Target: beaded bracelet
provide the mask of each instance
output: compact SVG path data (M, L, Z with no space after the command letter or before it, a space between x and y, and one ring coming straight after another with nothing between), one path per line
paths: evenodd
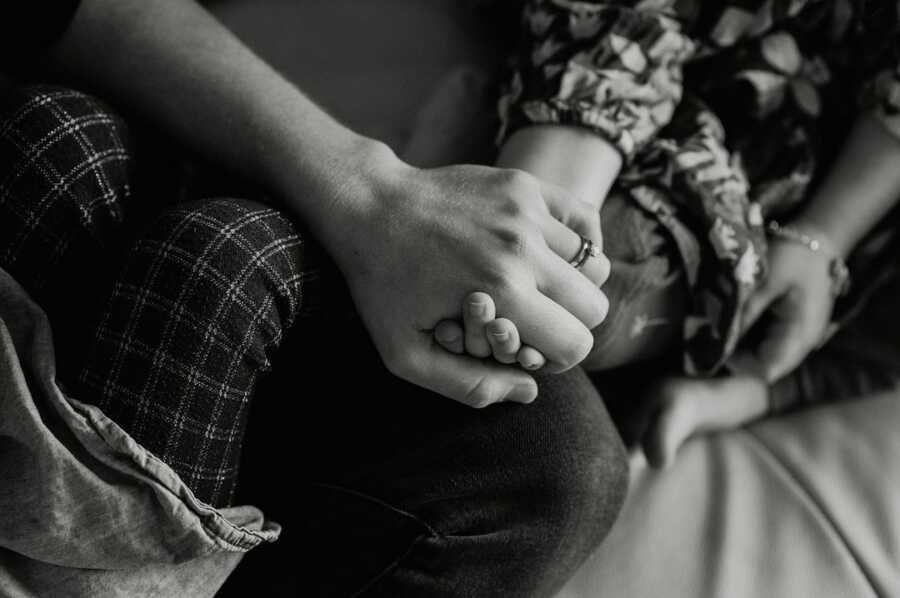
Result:
M775 236L804 246L810 251L816 253L825 251L826 243L794 227L782 225L774 220L769 220L767 228L768 232ZM848 292L850 285L850 273L845 261L833 251L827 251L830 255L829 264L829 274L832 280L832 293L834 297L840 297Z

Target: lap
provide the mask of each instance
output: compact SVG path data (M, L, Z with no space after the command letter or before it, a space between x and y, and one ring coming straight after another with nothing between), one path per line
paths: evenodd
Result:
M612 264L610 277L603 289L609 298L611 307L607 320L594 330L595 346L583 366L593 371L605 370L658 357L668 352L681 351L684 320L687 308L688 289L682 259L671 234L655 216L646 211L620 191L613 191L604 204L601 215L604 238L604 250Z
M536 595L562 581L602 538L620 508L627 482L627 467L623 447L597 392L580 369L539 380L540 396L532 405L501 404L481 410L472 409L403 382L387 373L360 325L351 318L333 318L292 332L254 406L247 443L243 498L266 504L276 520L298 524L303 531L292 540L318 556L319 566L306 574L321 584L322 595L338 595L371 582L373 595L406 595L413 586L420 595L446 596L452 587L478 588L473 595ZM304 491L284 494L284 478L295 471ZM252 465L277 462L290 464L286 469ZM518 564L498 565L517 553ZM316 579L317 571L328 572L328 579Z

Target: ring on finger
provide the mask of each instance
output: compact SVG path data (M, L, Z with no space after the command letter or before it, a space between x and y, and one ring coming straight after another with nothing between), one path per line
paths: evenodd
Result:
M584 265L590 257L599 258L602 254L600 247L587 237L581 236L581 244L579 249L576 254L568 263L576 269L580 270Z

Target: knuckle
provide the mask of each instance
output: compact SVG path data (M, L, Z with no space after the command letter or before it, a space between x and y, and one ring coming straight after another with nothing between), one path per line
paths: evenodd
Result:
M495 235L496 249L491 253L493 258L498 260L502 265L503 269L507 271L531 270L535 262L534 257L540 253L542 247L547 247L544 239L538 228L527 223L519 225L498 228Z
M511 193L502 197L499 206L502 217L506 219L506 222L515 223L521 222L528 218L528 213L527 204L519 197Z
M598 326L604 322L608 314L610 306L609 300L605 293L598 290L596 301L592 305L592 320L586 324L590 330Z
M497 237L502 253L519 257L526 255L528 248L532 242L528 231L523 227L506 227L497 230Z
M520 193L525 194L531 193L535 190L536 184L536 178L523 170L514 168L507 168L500 171L502 179L502 183L510 193L516 194Z
M505 304L515 303L522 297L528 293L530 289L534 289L534 283L528 280L513 269L507 269L504 273L496 275L492 287L494 296L500 303Z
M533 175L517 169L507 169L503 171L501 187L506 200L506 208L516 214L531 215L546 207L541 197L539 183Z
M488 269L484 274L482 278L481 286L493 299L495 303L502 302L512 283L513 278L510 268L501 263L498 267Z

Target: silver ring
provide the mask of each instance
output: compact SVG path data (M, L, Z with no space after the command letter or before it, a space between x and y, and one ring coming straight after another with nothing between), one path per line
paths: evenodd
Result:
M581 245L577 253L569 262L570 265L580 270L590 257L599 257L603 254L598 246L591 240L581 235Z

